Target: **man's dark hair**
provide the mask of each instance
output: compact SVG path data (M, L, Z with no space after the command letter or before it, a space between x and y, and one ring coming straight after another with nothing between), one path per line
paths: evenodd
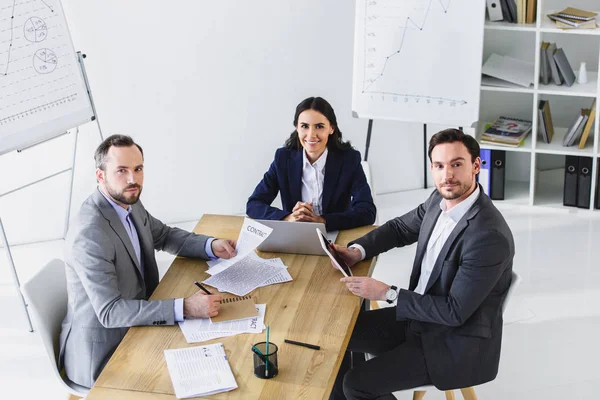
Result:
M327 119L334 129L333 133L328 140L327 145L327 149L334 149L347 150L352 148L352 147L349 141L343 141L342 137L342 133L338 127L336 115L331 105L324 99L320 97L310 97L305 99L297 105L293 121L294 127L297 127L299 116L302 112L310 109L319 112ZM285 142L285 147L291 150L301 150L302 146L299 139L297 130L294 130Z
M129 147L135 145L139 150L143 157L143 150L140 145L134 142L130 136L122 135L112 135L104 140L97 148L94 155L95 163L96 168L98 168L104 171L106 167L106 156L111 146L120 147Z
M480 156L480 148L479 144L475 138L466 134L458 129L450 128L438 132L432 136L429 143L428 154L431 163L432 161L431 155L433 150L437 145L445 143L461 142L468 150L471 156L471 162L475 162L476 158Z

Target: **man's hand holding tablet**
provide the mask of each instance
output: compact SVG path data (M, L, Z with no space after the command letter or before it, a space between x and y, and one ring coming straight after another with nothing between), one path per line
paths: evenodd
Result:
M386 300L385 294L390 288L390 286L382 282L369 277L353 277L350 268L351 267L361 261L362 256L359 250L354 248L350 249L344 246L339 246L328 241L321 231L317 229L319 239L323 248L331 260L332 265L343 273L345 277L340 279L352 293L360 297L370 300Z

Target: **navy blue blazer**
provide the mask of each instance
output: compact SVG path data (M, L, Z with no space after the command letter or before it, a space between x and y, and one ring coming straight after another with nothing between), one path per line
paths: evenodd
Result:
M325 168L322 203L323 216L327 231L345 229L374 224L376 209L361 163L361 157L358 151L351 149L347 150L329 149ZM275 158L269 169L248 200L246 210L248 216L255 219L281 220L292 212L293 208L297 202L302 200L301 193L301 184L303 165L303 159L302 150L291 150L284 147L278 149L275 154ZM280 191L283 210L270 206Z

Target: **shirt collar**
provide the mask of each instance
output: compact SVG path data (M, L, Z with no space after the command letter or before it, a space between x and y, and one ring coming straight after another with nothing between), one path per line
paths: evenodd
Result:
M303 163L304 165L313 166L319 170L322 170L325 166L326 161L328 153L328 149L326 148L322 155L313 163L311 164L306 155L306 151L303 149L302 153L303 155Z
M125 209L116 203L99 188L98 189L100 192L113 207L121 220L125 220L130 213L131 215L132 209L131 205L126 209Z
M476 183L476 188L471 195L458 204L446 212L446 204L444 198L440 202L440 206L442 213L449 217L456 223L464 216L478 198L480 193L479 185Z

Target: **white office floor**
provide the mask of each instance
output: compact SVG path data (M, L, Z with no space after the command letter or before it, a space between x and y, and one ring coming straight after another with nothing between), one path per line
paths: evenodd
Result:
M505 325L500 369L497 380L475 388L477 395L484 400L525 399L529 400L588 399L599 399L600 369L597 365L600 355L600 265L600 217L584 212L569 212L526 207L510 207L499 202L499 206L512 229L516 245L514 269L524 278L505 315ZM3 272L0 286L0 398L6 398L10 395L23 399L65 399L66 395L48 372L48 360L35 333L29 333L9 275ZM62 241L15 247L13 253L21 280L25 280L47 261L62 254ZM374 275L378 279L406 287L416 246L394 250L380 257ZM418 190L378 196L379 222L404 213L426 197L429 191ZM169 255L159 254L159 262L164 270L171 260ZM0 272L8 269L3 249L0 249ZM424 399L445 399L441 392L431 391ZM398 399L412 399L412 393L396 393ZM190 230L196 222L176 224Z

